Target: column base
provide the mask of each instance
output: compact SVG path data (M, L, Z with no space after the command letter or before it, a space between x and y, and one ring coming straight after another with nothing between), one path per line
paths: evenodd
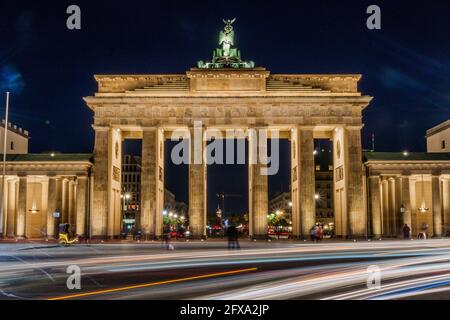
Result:
M264 235L255 235L251 236L251 238L253 241L258 240L264 240L266 241L270 239L268 235L266 234L262 234Z
M205 241L207 240L207 236L203 235L188 235L190 236L186 239L187 238L180 238L178 239L191 240L198 240L196 241L200 240L201 242L201 240Z
M91 238L89 239L94 240L99 240L104 241L108 240L108 237L107 236L103 236L95 235L96 236L91 236Z

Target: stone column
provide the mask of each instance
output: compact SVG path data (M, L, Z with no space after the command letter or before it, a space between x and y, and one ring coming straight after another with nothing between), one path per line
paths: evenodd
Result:
M7 212L8 202L8 194L7 177L5 177L5 180L4 185L3 182L3 178L0 178L0 182L3 186L3 199L2 206L3 204L2 213L2 219L0 227L0 234L5 237L6 233L7 226L8 220Z
M71 178L68 183L68 220L67 220L71 225L74 228L76 228L76 220L75 195L76 183L73 178Z
M121 199L122 187L121 183L122 157L122 132L120 128L110 128L108 135L108 200L107 223L107 238L111 239L120 236L122 216L121 203L122 203Z
M190 153L189 176L189 225L191 233L194 238L203 238L206 234L206 199L207 177L207 164L204 158L206 143L204 135L204 130L200 127L196 127L190 130Z
M372 223L373 236L376 238L382 238L382 223L381 200L381 195L380 188L381 190L380 179L378 176L370 176L369 179L370 204Z
M141 173L141 229L146 238L154 237L155 233L156 196L156 174L157 176L156 167L156 134L155 130L143 131L142 148Z
M396 219L396 213L397 215L395 200L396 196L395 187L396 189L395 183L395 179L393 178L389 178L388 183L388 194L389 220L389 224L391 232L390 233L391 236L395 237L397 236Z
M156 162L156 168L157 172L156 181L156 202L155 225L155 236L160 239L163 235L163 213L165 205L164 201L165 183L165 150L165 142L164 129L158 128L156 135L157 135Z
M252 226L250 235L255 239L266 239L268 230L268 221L267 216L269 212L268 207L268 177L265 171L267 167L267 129L263 128L253 128L248 130L249 160L249 189L250 213Z
M292 231L292 237L295 239L300 238L302 233L301 225L300 212L300 207L301 205L299 197L300 180L299 179L299 168L300 150L299 146L300 140L300 131L297 127L291 130L291 197L292 205L291 209Z
M11 238L15 236L16 220L16 185L16 179L9 179L7 182L8 196L7 207L6 216L7 214L6 236Z
M432 179L432 198L433 206L432 204L433 214L433 237L441 237L442 235L442 210L440 177L433 174Z
M363 198L366 196L363 193L363 173L362 156L361 133L361 128L349 128L345 130L346 136L346 143L347 149L346 153L347 159L346 164L347 162L347 206L349 221L350 235L358 237L366 236L367 228L367 224Z
M87 208L88 204L87 197L88 187L87 189L88 183L88 177L84 176L77 176L76 199L76 234L80 236L85 236L86 220L87 214Z
M402 215L402 228L406 223L411 229L411 204L410 185L409 178L407 177L402 177L401 180L402 187L401 192L401 201L400 206L404 206L404 211Z
M164 207L164 134L162 130L156 128L143 132L142 149L141 190L141 227L143 232L147 238L159 237L162 236L163 219L162 214Z
M62 182L61 191L62 189L61 204L62 211L61 214L61 223L68 223L69 221L69 181L67 178L63 178Z
M108 206L108 166L109 168L108 159L108 128L95 128L94 162L93 170L92 174L94 178L93 181L93 206L91 216L91 222L92 224L91 229L93 237L102 237L106 235L106 231Z
M444 236L448 235L450 231L450 179L446 178L442 178L442 183L443 208L444 222Z
M314 149L314 139L313 130L310 128L299 128L299 160L298 164L299 172L298 171L299 179L299 190L300 212L302 231L302 237L307 238L310 233L311 228L315 225L316 220L315 209L315 172Z
M53 217L53 213L57 211L58 211L58 205L57 201L58 197L57 178L55 177L49 177L48 186L48 201L47 224L47 236L50 237L54 237L55 235L55 218Z
M22 238L26 236L25 232L26 228L27 201L27 178L26 176L23 176L19 177L18 203L17 220L17 226L16 233L17 237Z
M417 235L419 231L419 227L417 221L417 215L416 186L417 178L413 176L410 176L409 179L410 198L411 210L411 236L413 237L417 236Z
M391 232L390 228L389 209L389 183L387 178L383 177L382 180L382 216L383 232L383 236L390 236Z
M402 237L403 217L404 213L401 212L402 200L402 177L398 175L395 179L395 227L398 236Z

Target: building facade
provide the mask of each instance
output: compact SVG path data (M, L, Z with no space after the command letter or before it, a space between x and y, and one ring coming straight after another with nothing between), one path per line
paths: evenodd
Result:
M6 149L6 154L27 154L28 152L29 132L9 122L7 126L8 130ZM2 120L0 127L0 138L1 144L0 153L3 154L3 146L5 131L5 120Z
M436 152L450 152L450 119L428 130L426 134L427 144L427 151L431 153Z
M30 239L52 237L56 234L58 224L64 222L71 223L73 232L83 236L89 233L90 221L90 207L92 179L91 170L93 165L91 154L26 154L22 155L7 155L5 185L3 200L2 221L2 235L11 238L26 238Z
M450 153L367 153L363 156L361 143L362 115L372 98L361 93L357 88L362 75L342 74L273 74L264 68L255 68L254 63L241 60L240 50L228 46L216 49L212 62L199 62L197 67L180 74L96 75L97 93L83 99L94 114L93 123L95 138L93 154L8 154L2 212L2 232L9 237L32 238L52 237L59 222L70 222L77 234L105 239L120 237L123 225L123 195L128 192L139 193L139 201L133 196L133 202L140 211L134 213L135 222L147 238L160 238L163 233L163 220L168 194L165 190L165 140L175 138L188 138L190 147L189 160L189 199L188 216L191 235L198 238L206 236L207 216L207 143L220 133L230 139L247 139L248 147L249 235L254 238L267 238L269 210L267 164L262 161L267 154L268 139L276 137L290 140L290 155L291 176L289 202L293 238L306 238L319 217L325 219L317 205L317 189L326 189L326 215L332 209L335 236L345 238L398 236L404 223L411 226L414 236L424 231L437 238L448 233L450 222ZM324 177L317 175L314 140L329 140L333 167L325 171ZM138 173L131 172L133 163L122 154L123 140L142 140L142 149ZM444 129L432 129L428 134L430 140ZM227 21L226 32L232 30L231 21Z
M218 132L226 133L227 138L246 138L252 148L257 145L259 158L254 151L249 153L249 235L256 238L267 237L268 189L268 176L263 174L265 166L260 158L267 148L267 138L274 132L291 141L291 188L293 237L306 237L316 220L315 199L314 139L327 139L333 141L333 154L336 178L333 186L336 233L341 236L365 236L367 223L364 208L361 145L362 113L372 98L359 92L357 86L361 75L331 75L273 74L264 68L255 68L253 62L244 62L237 48L223 47L216 49L212 62L202 62L184 74L170 75L97 75L98 91L92 96L86 97L85 101L94 114L95 145L94 149L92 227L93 236L115 238L120 232L120 208L122 145L123 139L142 139L141 203L141 227L147 237L161 237L163 228L164 194L164 141L183 130L182 136L187 137L196 152L190 154L189 169L189 217L191 233L194 237L206 236L207 165L204 160L205 146ZM232 31L232 21L228 21L223 34ZM234 37L234 33L229 33L228 37Z
M412 236L415 237L424 232L431 237L439 237L449 235L450 228L450 153L365 153L366 184L368 209L368 234L377 237L397 237L401 235L402 227L406 224L411 228Z

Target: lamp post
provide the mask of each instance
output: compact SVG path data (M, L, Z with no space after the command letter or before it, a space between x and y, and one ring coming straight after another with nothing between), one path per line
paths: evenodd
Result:
M7 143L8 122L9 110L9 100L10 92L6 92L6 97L5 118L5 128L4 132L3 151L3 162L2 183L0 199L0 239L3 238L3 232L4 212L3 207L4 197L5 183L6 169L6 165Z

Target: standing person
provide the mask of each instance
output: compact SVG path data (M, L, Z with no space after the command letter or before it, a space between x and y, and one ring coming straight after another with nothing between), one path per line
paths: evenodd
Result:
M228 249L240 249L240 247L238 239L238 232L237 228L233 225L230 225L227 229L226 234L227 232L228 242Z
M165 225L164 227L163 234L164 243L167 250L173 250L173 247L170 243L170 237L171 229L169 225Z
M320 241L322 238L322 229L320 224L318 224L315 229L315 237L316 241Z
M405 224L402 229L403 234L403 238L406 240L410 239L410 231L411 231L410 227L406 224Z
M310 240L315 242L316 240L315 233L316 235L316 226L315 226L311 228L310 233Z

